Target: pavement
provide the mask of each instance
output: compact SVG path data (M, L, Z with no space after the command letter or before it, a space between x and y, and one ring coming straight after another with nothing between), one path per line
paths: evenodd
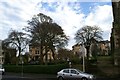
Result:
M25 73L21 74L23 73L7 73L9 72L5 73L2 77L4 78L1 80L57 80L56 75L54 74L39 74ZM120 80L120 78L109 78L101 77L97 77L96 80Z

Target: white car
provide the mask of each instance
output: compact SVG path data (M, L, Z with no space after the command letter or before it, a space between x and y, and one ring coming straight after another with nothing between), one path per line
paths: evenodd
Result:
M5 73L5 69L4 68L0 68L0 74L4 74Z
M95 79L94 75L88 74L81 71L77 69L67 68L69 69L63 69L57 73L57 79L60 80L94 80Z
M4 74L5 70L1 64L0 67L0 74Z

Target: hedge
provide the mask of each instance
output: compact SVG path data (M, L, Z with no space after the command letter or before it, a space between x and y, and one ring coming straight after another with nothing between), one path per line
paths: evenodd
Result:
M64 68L67 68L69 66L66 64L59 64L55 65L23 65L23 66L22 68L22 65L4 65L5 71L8 72L14 72L19 73L23 71L24 73L32 73L45 74L55 74L59 71ZM23 70L21 69L23 68Z

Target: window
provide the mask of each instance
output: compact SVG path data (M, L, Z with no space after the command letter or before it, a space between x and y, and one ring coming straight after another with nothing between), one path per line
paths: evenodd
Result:
M78 74L78 72L74 70L71 70L71 73L74 74Z
M69 72L68 68L67 70L62 71L65 73L69 73Z
M35 54L39 54L39 50L37 50L36 49Z

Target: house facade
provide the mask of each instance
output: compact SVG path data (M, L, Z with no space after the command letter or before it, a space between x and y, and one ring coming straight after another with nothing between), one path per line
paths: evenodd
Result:
M110 49L111 46L110 41L106 40L107 41L102 41L98 42L99 53L97 54L102 55L110 55L111 53L110 54L111 48Z
M52 51L50 49L47 51L47 56L45 56L45 53L46 52L43 46L43 49L41 53L41 49L40 46L37 46L37 45L36 46L29 45L29 61L33 60L32 61L40 61L41 58L41 55L43 55L43 62L45 62L47 57L47 62L51 61L51 60L53 60L54 58L53 58ZM42 53L42 54L41 54Z
M80 56L80 44L76 44L72 46L72 50L74 54L75 55Z
M90 46L89 52L89 56L92 57L94 54L99 55L109 55L110 53L110 41L106 40L107 41L101 41L99 42L93 41ZM73 53L76 55L80 56L81 58L82 54L79 52L81 51L81 47L80 44L75 44L72 48ZM96 52L97 52L97 53L96 54Z

